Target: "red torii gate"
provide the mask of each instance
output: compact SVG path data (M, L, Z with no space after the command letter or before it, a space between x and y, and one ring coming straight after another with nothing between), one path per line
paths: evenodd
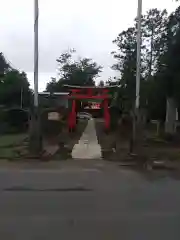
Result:
M110 115L108 105L108 101L111 97L108 93L110 87L97 87L83 86L79 86L63 85L66 87L70 89L70 93L67 98L72 100L72 108L69 114L68 121L68 126L70 131L74 130L76 126L76 100L87 99L92 99L103 100L104 116L105 126L105 130L109 130L110 126ZM94 91L99 92L100 90L101 94L96 95L95 96ZM111 86L114 87L116 86Z

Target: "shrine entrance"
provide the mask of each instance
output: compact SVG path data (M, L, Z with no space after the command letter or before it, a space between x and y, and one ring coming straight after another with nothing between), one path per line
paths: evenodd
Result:
M76 129L77 119L77 100L90 100L90 99L99 101L100 99L102 102L101 107L103 108L104 124L104 128L107 132L110 128L110 121L109 104L109 100L111 97L109 93L109 89L105 87L99 87L81 86L77 86L65 85L66 89L67 87L69 91L70 92L68 96L67 95L69 101L71 102L70 107L71 105L68 118L68 127L70 132L74 131Z

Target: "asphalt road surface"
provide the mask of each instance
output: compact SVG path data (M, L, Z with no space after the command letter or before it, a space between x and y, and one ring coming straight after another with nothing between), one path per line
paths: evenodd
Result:
M106 163L97 161L79 163L78 160L75 164L68 163L47 167L36 166L16 167L4 167L0 169L0 239L5 240L35 240L58 239L97 240L101 239L106 240L137 240L176 240L180 240L180 183L178 179L173 179L167 176L161 177L148 176L129 169L125 169Z

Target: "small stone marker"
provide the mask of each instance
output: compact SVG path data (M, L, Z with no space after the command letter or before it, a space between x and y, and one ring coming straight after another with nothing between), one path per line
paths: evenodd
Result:
M48 120L58 121L60 118L59 113L57 112L49 112L48 115Z

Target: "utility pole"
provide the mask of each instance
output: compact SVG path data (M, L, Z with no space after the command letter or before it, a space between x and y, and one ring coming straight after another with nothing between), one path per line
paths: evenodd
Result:
M140 105L140 87L141 69L141 24L142 6L142 0L138 0L137 19L137 50L136 69L136 87L135 106L135 110L133 116L133 124L132 137L130 147L130 152L133 152L134 144L137 139L137 129L139 124L140 118L140 113L139 109Z
M140 103L140 84L141 68L141 23L142 7L142 0L138 0L138 4L137 19L137 51L136 74L136 95L135 104L135 108L137 112L136 112L138 115Z
M31 133L30 142L30 148L31 152L38 156L41 151L42 143L40 125L39 107L38 104L38 83L39 63L39 51L38 46L39 42L38 38L39 32L38 34L39 26L39 0L34 0L34 102L33 111L31 117L31 128L30 135Z
M39 51L38 47L39 27L39 2L38 0L34 0L34 107L37 108L38 108L38 82L39 60L39 55L38 51Z

